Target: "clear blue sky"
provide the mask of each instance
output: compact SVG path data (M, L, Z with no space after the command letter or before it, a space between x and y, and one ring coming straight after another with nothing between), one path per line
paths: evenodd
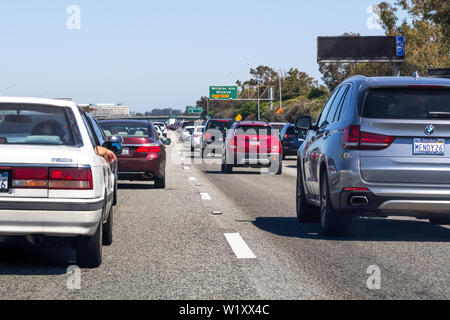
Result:
M34 1L16 0L0 2L0 38L2 43L0 57L1 72L0 83L0 95L44 97L71 97L78 103L120 102L130 105L136 112L162 107L184 109L186 105L192 105L201 95L208 95L208 85L233 85L237 79L245 80L249 78L247 61L284 69L295 67L320 80L320 75L316 61L316 36L340 35L345 32L357 32L363 35L374 35L383 34L383 30L370 30L366 24L369 15L366 11L369 5L378 4L378 0L305 1L301 0L229 0L225 1L205 0L167 0L163 1L143 0L118 1L114 0L44 0ZM70 14L65 13L70 4L78 5L81 10L81 30L70 30L65 26Z

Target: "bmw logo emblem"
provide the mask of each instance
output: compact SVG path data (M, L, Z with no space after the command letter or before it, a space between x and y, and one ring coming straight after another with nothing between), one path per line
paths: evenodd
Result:
M425 132L428 135L430 135L434 133L435 131L435 127L432 125L430 125L426 127Z

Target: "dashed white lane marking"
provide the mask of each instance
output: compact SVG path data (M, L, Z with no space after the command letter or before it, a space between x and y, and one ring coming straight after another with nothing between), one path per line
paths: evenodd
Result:
M198 180L194 177L189 177L188 180L191 181L196 181Z
M184 170L189 170L189 167L186 166L185 165Z
M238 259L256 259L256 257L252 251L248 246L239 233L227 233L226 232L225 237L235 254Z
M212 200L211 196L207 193L200 193L202 200Z

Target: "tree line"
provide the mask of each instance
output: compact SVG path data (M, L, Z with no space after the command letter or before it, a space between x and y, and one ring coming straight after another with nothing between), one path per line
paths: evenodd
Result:
M239 88L240 95L245 97L253 95L259 86L273 86L275 99L279 96L279 83L281 79L283 112L278 112L281 104L275 100L272 111L268 102L261 103L261 119L267 121L294 122L299 115L310 115L314 118L318 117L331 92L345 79L354 75L377 76L392 76L392 65L388 63L351 63L331 64L319 63L319 71L321 72L323 85L306 73L292 67L286 72L278 72L273 68L262 65L250 70L251 79L244 81L239 80L235 83ZM416 70L422 75L427 75L427 70L431 68L450 68L450 0L398 0L392 4L384 1L375 6L379 17L379 22L387 36L404 35L406 45L406 61L402 65L400 69L402 75L412 75ZM240 114L244 119L253 120L257 117L257 103L253 101L210 101L210 116L226 118L234 117ZM202 107L204 111L202 116L206 117L207 97L201 97L196 103L196 107ZM349 32L343 36L356 36L360 35ZM400 19L402 13L406 18Z

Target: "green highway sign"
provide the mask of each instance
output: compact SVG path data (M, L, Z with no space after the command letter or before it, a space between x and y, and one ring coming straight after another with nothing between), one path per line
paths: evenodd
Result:
M188 107L188 113L201 113L203 112L203 108L199 107Z
M227 100L238 99L238 87L236 86L211 86L210 89L210 99L223 100Z

